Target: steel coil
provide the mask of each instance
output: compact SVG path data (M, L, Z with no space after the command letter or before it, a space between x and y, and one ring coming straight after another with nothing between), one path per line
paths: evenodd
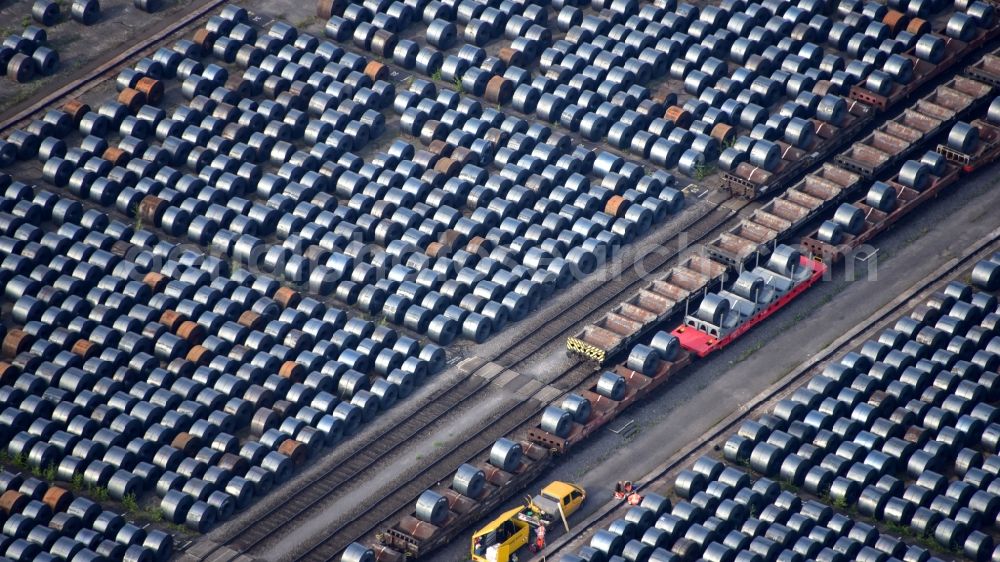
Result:
M874 182L866 196L866 203L870 206L884 212L890 212L896 207L896 191L889 185L882 182Z
M659 351L651 347L641 344L637 344L631 351L628 357L626 364L629 368L648 376L654 375L659 366L660 358Z
M597 382L596 389L597 393L613 400L620 401L625 397L627 387L626 382L621 376L610 372L604 372L599 378Z
M1000 263L992 261L983 260L978 262L974 267L971 274L971 282L976 286L984 290L993 291L1000 289Z
M340 558L340 562L376 562L375 554L371 549L366 546L356 542L352 542L344 551ZM420 505L418 501L418 506Z
M569 412L577 423L584 423L590 418L591 412L591 406L590 401L583 397L576 394L568 394L563 400L560 406L562 410Z
M825 219L818 229L816 237L820 241L835 245L840 243L843 238L843 227L838 223Z
M547 406L542 414L540 425L543 430L559 437L566 437L572 428L573 420L573 416L570 412L554 406Z
M836 210L832 221L840 225L848 234L857 235L864 229L864 213L856 207L850 204L844 203Z
M477 498L481 495L486 486L485 474L478 468L468 464L461 464L453 477L452 488L461 494L471 498Z
M931 181L930 173L927 166L919 162L912 160L908 160L902 166L898 176L899 182L918 191L922 191L928 187Z
M976 35L976 19L969 14L957 12L952 14L946 25L945 34L950 37L962 41L969 41Z
M947 140L948 147L956 151L966 154L971 154L975 152L979 141L979 129L965 122L959 121L954 125L949 133Z
M523 452L520 443L504 438L499 438L490 450L490 464L502 470L509 472L514 472L521 463Z
M60 15L60 8L58 3L53 0L34 0L32 7L32 17L35 21L48 27L53 25L57 22Z

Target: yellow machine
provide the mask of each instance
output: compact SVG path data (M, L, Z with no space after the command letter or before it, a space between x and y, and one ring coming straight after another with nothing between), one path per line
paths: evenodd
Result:
M569 483L554 481L541 490L534 498L528 498L525 505L507 511L476 532L472 537L471 554L473 562L515 562L517 558L517 551L530 543L534 549L543 548L546 531L554 522L561 522L568 527L567 518L579 509L587 495L581 487Z

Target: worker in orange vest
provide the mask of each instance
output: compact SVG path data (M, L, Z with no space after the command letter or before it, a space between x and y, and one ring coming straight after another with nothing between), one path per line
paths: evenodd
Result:
M632 492L632 493L628 495L627 501L629 505L636 506L640 504L642 500L642 496L636 492Z
M546 530L544 526L540 526L537 528L536 545L538 552L542 551L545 547L546 543L545 538Z

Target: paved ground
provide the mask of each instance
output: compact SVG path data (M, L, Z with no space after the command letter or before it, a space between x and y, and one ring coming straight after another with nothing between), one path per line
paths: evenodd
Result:
M566 480L581 483L595 500L588 502L576 520L581 520L606 501L611 483L621 478L638 479L689 443L838 337L856 323L980 238L1000 225L1000 190L994 184L999 165L981 172L911 216L875 241L878 248L876 273L869 278L864 267L857 267L855 283L846 281L844 267L838 265L831 278L817 286L729 348L683 374L679 380L669 383L660 394L639 404L610 426L615 429L631 418L639 427L639 432L627 441L605 430L561 461L543 480ZM467 560L471 529L435 557L441 560Z

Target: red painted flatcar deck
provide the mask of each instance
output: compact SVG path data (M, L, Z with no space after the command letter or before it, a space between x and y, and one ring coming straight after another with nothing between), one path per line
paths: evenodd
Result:
M673 336L677 337L681 346L702 358L713 352L723 348L750 329L782 308L804 291L813 285L820 279L827 269L826 264L810 259L805 256L800 256L800 263L814 271L809 278L775 301L742 324L721 340L707 333L683 324L672 331Z

